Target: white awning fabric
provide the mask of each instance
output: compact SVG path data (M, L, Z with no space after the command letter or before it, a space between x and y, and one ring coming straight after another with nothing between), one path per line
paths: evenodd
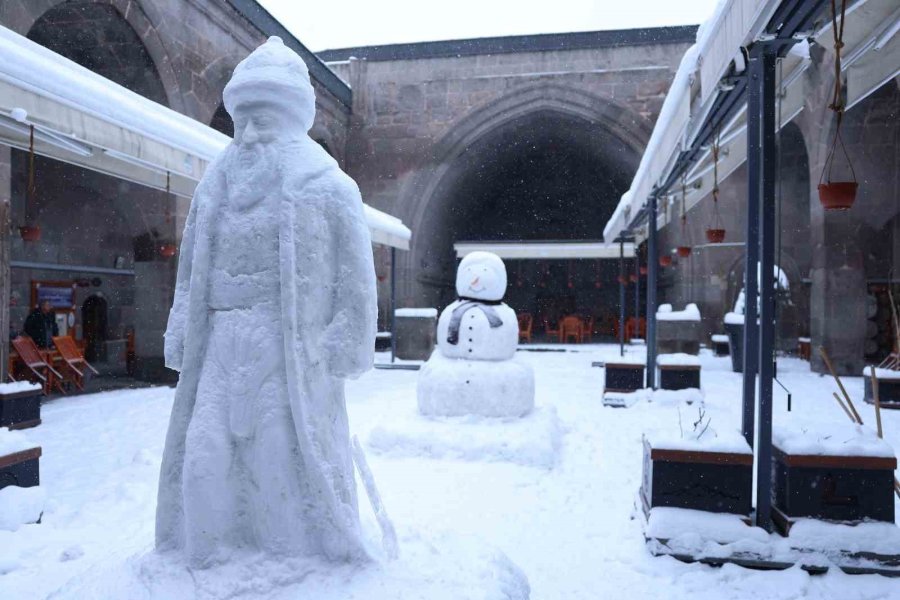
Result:
M485 251L493 253L504 259L539 260L598 259L618 259L620 255L620 243L585 242L486 242L463 241L454 244L454 249L459 259L475 251ZM635 245L630 242L624 242L621 249L623 258L631 258L635 256Z
M0 26L0 132L0 144L28 150L30 126L35 128L35 152L44 156L157 189L165 189L168 173L171 193L190 198L208 164L229 143L230 138L201 123L145 98L5 28ZM374 242L408 250L411 233L398 219L366 206L366 216Z
M675 76L641 163L630 188L622 197L613 215L604 228L604 239L611 242L628 229L633 218L645 205L654 186L668 177L678 153L692 144L718 93L718 83L731 67L741 48L758 37L781 2L777 0L722 0L711 17L698 32L698 41L686 54ZM848 109L900 74L900 8L895 0L859 0L848 7L844 32L843 66L846 79ZM783 127L803 109L806 99L801 76L810 64L807 44L801 42L781 62L781 78L780 122ZM736 170L746 159L746 114L741 111L722 132L719 171L720 182ZM711 191L713 184L711 153L706 151L688 175L685 206L688 210ZM668 202L660 202L666 208L656 221L659 229L681 213L681 190L670 190ZM813 37L819 45L829 47L833 45L830 18ZM699 67L700 91L693 88ZM647 234L634 231L638 243ZM688 119L684 117L685 98L688 98Z
M698 30L697 41L685 54L674 77L637 172L627 193L623 195L613 215L604 228L604 240L612 241L626 231L632 219L645 204L654 186L662 182L671 171L678 153L689 147L720 91L718 84L740 52L740 48L756 36L779 4L779 0L721 0L712 15Z

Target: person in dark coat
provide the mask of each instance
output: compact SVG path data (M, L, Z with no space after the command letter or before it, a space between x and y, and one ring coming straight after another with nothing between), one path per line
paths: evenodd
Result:
M49 301L45 300L25 319L24 330L27 335L32 338L39 348L51 348L53 345L52 337L59 335L58 326L56 320L56 316Z

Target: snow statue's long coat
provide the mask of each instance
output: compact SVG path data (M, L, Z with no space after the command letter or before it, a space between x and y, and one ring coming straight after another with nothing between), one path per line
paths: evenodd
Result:
M333 559L357 558L363 554L342 378L357 376L372 366L377 313L374 268L370 237L358 188L316 142L306 137L281 150L281 189L272 191L280 195L279 263L284 352L291 412L314 505L311 510L327 556ZM227 196L221 155L209 168L194 196L184 230L174 300L165 337L166 365L181 372L163 454L157 511L156 544L161 551L184 547L183 473L186 436L192 416L209 329L207 300L213 227L219 201Z

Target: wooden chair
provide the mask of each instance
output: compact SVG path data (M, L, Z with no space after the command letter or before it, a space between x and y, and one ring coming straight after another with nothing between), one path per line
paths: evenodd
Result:
M574 338L575 343L580 343L583 333L584 326L580 317L572 315L563 318L560 324L560 341L564 343L569 341L570 338Z
M532 332L533 318L530 313L519 313L517 316L519 331L519 341L526 341L530 343L532 340Z
M592 315L590 318L582 321L583 326L581 336L580 343L592 342L592 337L595 326L595 317Z
M46 357L38 348L30 336L22 335L12 340L12 344L19 356L19 363L24 365L25 378L42 385L44 394L49 395L53 388L57 388L61 393L66 393L62 385L62 375L51 366Z
M99 372L86 361L73 338L69 336L54 336L52 339L63 361L67 375L66 381L73 383L80 391L84 391L84 373L87 369L95 375L99 375Z
M561 332L559 323L557 323L556 327L552 328L551 324L549 319L545 318L543 320L545 334L549 337L555 336L560 343L562 341Z

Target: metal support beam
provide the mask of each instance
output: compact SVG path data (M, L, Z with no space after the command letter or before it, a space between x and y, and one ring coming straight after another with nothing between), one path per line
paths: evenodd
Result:
M774 279L775 237L776 115L775 109L777 48L767 47L763 50L761 60L761 146L760 150L761 174L761 195L759 209L760 298L758 407L757 450L757 492L756 525L772 531L771 511L772 499L772 406L774 371L775 317L775 290Z
M639 255L636 251L634 259L634 274L635 278L634 293L634 315L636 332L639 336L640 328L639 330L640 312L640 284L641 280L640 273L640 262Z
M647 261L648 270L646 298L646 316L647 324L646 347L647 358L646 371L646 379L647 387L655 389L656 350L656 338L657 284L659 263L658 248L657 215L657 197L654 193L649 199L648 216Z
M624 240L620 239L619 243L620 247L619 264L619 310L620 308L619 326L620 356L624 356L625 322L625 308L626 296L625 273L624 250Z
M396 276L395 272L396 264L396 248L391 247L391 268L390 297L390 306L391 350L391 363L395 363L395 350L396 346L395 331L395 322L396 318L395 314L396 308Z
M742 433L752 448L755 444L755 390L758 359L757 300L758 293L757 270L758 256L760 173L760 125L761 59L758 52L753 52L749 59L749 80L747 94L747 164L748 190L744 287L745 297L744 316L742 411Z

